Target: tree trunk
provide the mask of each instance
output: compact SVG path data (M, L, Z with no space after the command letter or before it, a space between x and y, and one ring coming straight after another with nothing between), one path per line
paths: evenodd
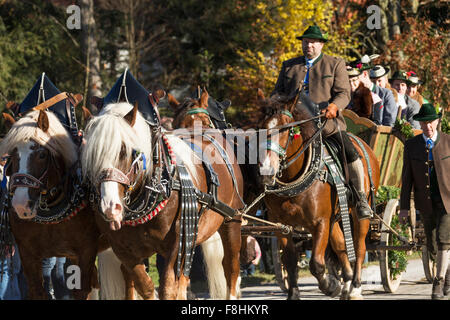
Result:
M86 62L86 75L85 102L86 106L91 109L96 108L90 105L90 98L93 96L102 96L102 82L100 74L100 53L97 45L96 34L96 28L94 16L94 5L93 0L79 0L81 12L82 43L83 60ZM97 110L91 110L95 112Z
M393 0L379 0L378 4L381 10L381 29L377 31L377 39L380 44L381 51L386 51L388 41L393 40L397 36L401 34L401 1L399 0L391 1Z

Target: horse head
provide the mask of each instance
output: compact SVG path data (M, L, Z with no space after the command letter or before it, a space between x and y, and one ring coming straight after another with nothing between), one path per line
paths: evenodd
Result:
M290 97L279 95L277 94L269 98L265 98L262 92L258 91L259 110L262 115L260 118L261 129L267 129L267 140L260 142L259 147L266 150L265 156L259 161L259 166L261 177L261 181L264 185L271 186L275 185L277 179L288 179L292 176L298 174L305 155L296 156L301 151L303 143L309 140L318 129L316 124L310 120L316 116L316 112L311 109L310 101L301 95ZM297 125L288 125L295 121L301 122ZM285 170L292 170L292 174L286 173L285 175ZM292 159L295 159L295 165L292 165Z
M33 219L37 214L38 209L45 210L64 196L66 187L63 177L78 159L77 148L70 135L57 118L51 111L40 111L31 111L14 123L11 123L11 128L0 145L0 154L8 154L9 158L6 167L6 175L10 177L10 186L11 204L20 219Z
M175 97L168 93L168 98L169 104L172 108L175 114L173 122L173 128L192 128L195 126L201 125L201 127L214 127L207 109L209 96L208 92L204 89L201 95L198 99L191 98L187 98L181 103L177 101Z
M152 166L146 161L151 159L152 141L151 129L138 110L137 102L134 106L128 103L123 102L106 105L97 116L92 117L86 127L85 137L86 143L83 149L81 159L84 177L92 184L99 199L99 210L102 217L109 222L111 230L117 230L121 228L121 223L124 217L124 209L135 193L139 191Z

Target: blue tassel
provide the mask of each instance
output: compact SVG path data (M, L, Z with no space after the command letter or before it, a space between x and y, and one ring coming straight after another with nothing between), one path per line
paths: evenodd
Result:
M141 155L143 162L143 169L145 172L146 168L146 158L143 152Z

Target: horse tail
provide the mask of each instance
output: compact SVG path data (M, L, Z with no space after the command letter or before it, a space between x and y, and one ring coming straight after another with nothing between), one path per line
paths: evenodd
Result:
M227 285L224 271L223 267L222 262L224 256L224 252L222 243L220 235L216 232L208 239L201 244L204 261L206 269L206 272L210 294L210 299L226 299L227 293Z
M121 268L121 261L117 257L111 248L106 249L98 254L98 267L100 287L100 300L125 300L126 287L125 282ZM136 292L135 297L136 299Z

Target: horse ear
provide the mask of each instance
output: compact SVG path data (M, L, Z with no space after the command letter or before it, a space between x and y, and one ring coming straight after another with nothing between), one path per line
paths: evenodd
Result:
M169 104L171 108L175 111L177 111L180 105L180 104L172 94L167 94Z
M166 97L166 93L165 90L161 89L158 89L154 91L153 95L157 97L160 100Z
M263 92L259 87L257 90L257 97L259 101L263 101L265 100L265 96Z
M49 128L49 120L47 115L45 111L41 110L40 109L37 125L38 123L38 127L44 132L47 132Z
M2 113L5 123L5 127L6 126L8 130L11 129L11 128L15 122L15 120L10 114L6 113Z
M136 101L133 108L129 113L125 115L124 119L129 123L131 127L133 127L136 121L137 114L138 108L138 102Z
M6 108L10 110L16 115L18 114L19 109L20 105L17 103L13 101L8 101L6 104Z
M85 122L86 124L93 116L89 109L83 106L82 107L83 118Z
M200 102L200 106L205 109L208 108L208 101L209 95L207 91L206 92L206 88L203 88L203 91L201 95Z
M95 106L96 110L99 111L102 109L103 105L103 98L101 98L96 96L92 96L90 100L91 104Z

